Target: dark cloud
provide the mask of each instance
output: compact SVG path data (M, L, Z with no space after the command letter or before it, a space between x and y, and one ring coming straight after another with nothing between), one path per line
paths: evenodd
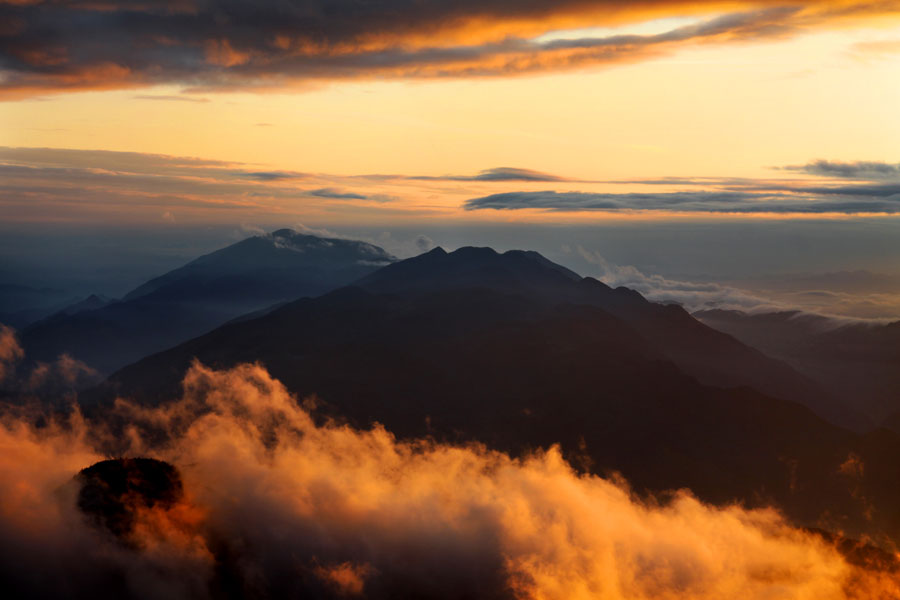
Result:
M364 200L368 198L368 196L358 193L348 192L333 188L323 188L319 189L306 191L306 193L312 196L326 198L350 200L355 199Z
M821 176L868 180L900 179L900 163L895 164L883 162L864 161L842 162L823 160L818 160L807 164L781 167L782 170L806 173Z
M854 14L896 12L894 5L848 2L837 12L829 2L810 0L786 8L773 2L759 2L756 10L713 17L703 22L656 35L627 35L543 40L537 36L556 29L616 25L676 14L716 13L718 1L650 0L635 5L609 0L561 0L557 2L498 0L372 0L311 0L303 3L208 0L117 2L35 0L27 3L0 2L0 93L10 98L76 89L121 88L176 82L189 88L269 88L300 84L309 80L360 77L477 77L562 69L585 65L646 59L694 42L728 42L785 35Z
M392 174L371 174L356 176L373 181L387 181L398 180L421 181L456 181L507 182L511 181L534 182L574 182L583 180L568 178L530 169L510 167L496 167L482 170L474 175L458 175L450 174L437 176Z
M478 181L533 181L537 182L546 181L565 181L561 177L528 169L505 167L500 167L481 171L478 175L467 177L460 177L454 179Z
M802 188L764 184L714 191L688 191L649 193L595 193L591 192L521 191L502 193L471 199L465 202L464 208L468 210L492 209L501 210L538 209L560 212L593 211L675 211L709 213L789 213L810 214L833 213L853 214L870 213L900 214L900 185L869 185Z
M261 181L278 181L292 179L298 179L305 178L306 174L286 171L255 171L253 172L237 172L235 173L238 177L251 179Z

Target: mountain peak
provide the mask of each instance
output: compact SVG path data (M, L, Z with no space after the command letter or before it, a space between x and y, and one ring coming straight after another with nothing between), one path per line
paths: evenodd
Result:
M547 259L538 253L516 250L500 253L489 247L465 246L448 253L439 247L426 253L388 266L360 280L356 285L377 293L394 293L410 291L428 292L453 288L487 288L509 291L527 291L539 293L568 286L582 279L579 275Z
M494 257L500 254L492 248L488 247L464 246L450 253L450 255L460 258L471 259Z

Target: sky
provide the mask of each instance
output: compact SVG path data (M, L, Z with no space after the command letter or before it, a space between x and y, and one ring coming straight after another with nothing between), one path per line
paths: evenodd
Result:
M0 229L0 276L10 282L121 294L147 277L262 228L297 227L378 241L401 257L434 244L533 248L586 274L600 275L638 286L640 277L685 283L735 286L767 302L866 318L900 317L900 49L900 2L519 1L349 0L253 3L218 0L47 2L40 0L0 0Z

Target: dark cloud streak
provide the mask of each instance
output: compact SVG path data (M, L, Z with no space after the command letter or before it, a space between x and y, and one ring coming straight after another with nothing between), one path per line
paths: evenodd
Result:
M788 214L822 214L831 213L854 214L873 213L900 214L900 187L880 186L859 186L839 188L810 188L805 196L786 194L787 188L780 192L720 191L698 191L651 193L606 193L541 191L500 193L468 200L464 205L465 210L495 209L504 210L538 209L556 212L604 211L665 211L711 213L761 214L769 213ZM826 201L815 196L820 194L845 196L841 201Z
M781 167L782 170L804 173L819 176L866 180L881 179L900 180L900 163L894 164L884 162L866 161L842 162L823 160L818 160L807 164Z

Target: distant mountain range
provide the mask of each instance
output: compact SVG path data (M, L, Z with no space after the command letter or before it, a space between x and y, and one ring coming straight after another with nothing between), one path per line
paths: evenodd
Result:
M351 282L397 259L382 249L365 242L323 238L283 229L267 235L255 236L199 258L178 269L146 282L118 301L94 297L66 307L47 318L30 325L21 332L21 340L30 361L52 361L63 353L69 354L103 373L107 373L151 353L159 351L206 332L238 316L283 302L306 296L316 296Z
M731 335L745 343L787 363L828 389L846 405L855 407L874 423L890 427L900 433L900 321L887 324L860 322L843 322L819 316L792 311L758 314L749 314L738 311L706 310L694 314L699 320Z
M0 283L0 323L17 328L21 328L55 313L83 300L63 290L51 288L37 288L21 285Z
M884 429L861 435L821 419L810 408L836 422L862 427L865 421L804 375L695 319L681 308L650 303L633 290L611 288L592 278L583 278L533 252L512 251L500 254L488 248L463 248L449 254L440 249L372 271L349 285L321 296L298 299L254 318L243 318L122 369L87 396L96 411L117 394L156 404L179 395L180 380L193 359L221 368L258 360L300 397L317 395L322 414L363 426L378 421L400 436L429 436L452 441L476 440L517 453L558 442L572 462L595 472L619 471L640 491L657 491L687 487L707 501L780 506L798 522L856 534L886 532L900 541L900 488L900 437Z

